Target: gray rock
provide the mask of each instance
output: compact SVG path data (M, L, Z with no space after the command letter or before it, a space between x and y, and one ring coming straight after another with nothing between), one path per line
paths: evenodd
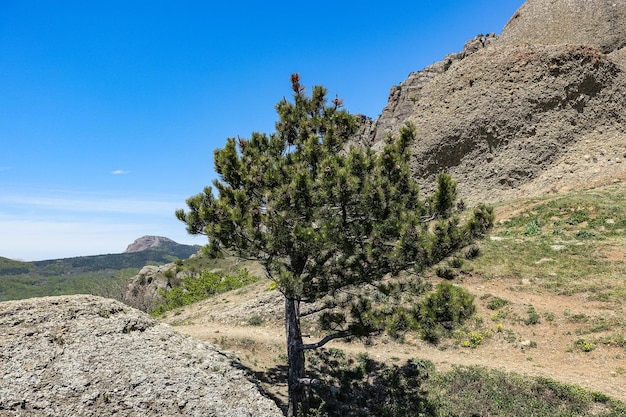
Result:
M135 416L282 416L280 410L271 400L263 396L257 386L235 361L209 344L196 341L175 331L167 325L159 324L146 314L113 300L83 295L41 298L0 303L0 368L2 372L0 384L0 416L99 416L112 415Z
M174 285L180 285L185 276L181 273L176 273L176 263L170 263L160 266L148 265L143 267L138 274L129 279L125 288L121 301L130 306L146 312L151 312L163 299L159 293L159 290L168 290Z

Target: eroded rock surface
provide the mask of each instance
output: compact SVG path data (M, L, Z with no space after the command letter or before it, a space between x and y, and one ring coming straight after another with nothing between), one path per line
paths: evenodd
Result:
M394 134L408 121L416 126L418 139L414 145L412 166L416 178L425 190L432 190L438 172L449 172L459 183L462 197L472 203L481 200L490 202L545 193L551 190L592 183L599 180L626 176L626 107L626 0L528 0L513 16L501 35L480 35L468 42L463 50L408 76L407 80L392 88L387 105L377 120L365 120L359 141L379 146L388 134Z
M238 368L235 361L219 351L212 345L194 340L175 331L167 325L159 324L148 315L116 301L93 296L78 295L40 298L0 303L0 416L107 416L112 415L135 416L282 416L274 402L263 396L244 370Z

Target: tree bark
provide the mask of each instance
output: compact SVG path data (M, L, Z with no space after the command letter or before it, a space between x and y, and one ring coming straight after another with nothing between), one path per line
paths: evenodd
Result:
M285 317L288 363L288 410L287 417L294 417L297 413L299 404L303 404L304 396L304 388L300 381L304 376L305 372L305 361L300 324L300 300L285 297Z

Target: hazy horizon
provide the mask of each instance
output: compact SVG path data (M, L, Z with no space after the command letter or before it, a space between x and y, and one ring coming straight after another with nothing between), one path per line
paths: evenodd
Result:
M480 33L500 32L523 0L457 0L448 2L420 2L398 1L379 4L320 2L313 8L302 3L215 4L193 1L183 5L162 1L146 3L61 1L52 3L5 2L0 8L0 138L0 257L33 261L120 252L135 239L144 235L164 236L184 244L206 244L204 237L190 237L173 213L192 195L197 194L214 179L212 149L223 146L227 137L248 136L254 131L273 132L276 119L274 105L290 93L289 74L299 72L304 86L325 85L331 97L340 96L348 111L376 118L386 105L390 89L416 71L462 49L465 42Z

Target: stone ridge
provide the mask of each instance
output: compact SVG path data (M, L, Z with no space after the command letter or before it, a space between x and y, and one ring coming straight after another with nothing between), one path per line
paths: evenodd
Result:
M173 415L237 417L250 416L283 416L275 403L261 394L258 388L232 358L219 351L212 345L194 340L175 331L167 325L159 324L148 315L116 301L93 296L80 295L40 298L0 303L0 370L0 415L23 416L169 416Z
M372 123L367 132L373 139L374 143L381 143L387 134L392 133L414 112L417 101L423 99L427 99L425 87L434 79L445 72L454 64L459 62L493 43L498 38L495 33L484 35L479 35L465 43L463 50L457 53L448 54L444 59L418 71L410 73L407 79L400 84L391 88L387 105L383 110L379 119Z

